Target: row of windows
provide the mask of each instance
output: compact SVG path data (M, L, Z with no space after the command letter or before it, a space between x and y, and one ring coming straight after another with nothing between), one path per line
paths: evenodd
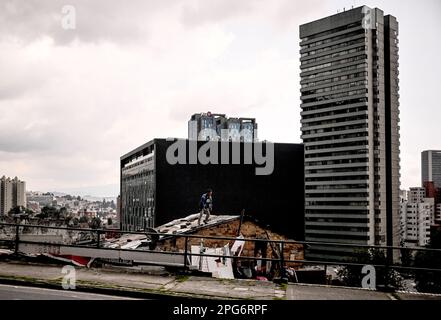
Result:
M365 115L354 115L354 113L358 113L366 111L366 107L361 107L349 110L343 109L342 112L333 112L331 113L327 112L323 113L319 113L315 115L308 116L308 118L305 117L304 119L311 120L319 121L321 126L322 122L320 119L322 119L325 117L330 116L346 115L345 119L340 117L336 119L323 121L323 124L337 123L345 122L347 121L367 119L368 115L364 114ZM361 132L356 132L343 134L339 134L337 131L335 134L318 137L309 137L304 138L307 142L321 141L337 139L335 138L340 139L352 137L357 137L366 136L368 132L365 131ZM307 124L313 123L312 121ZM331 121L338 120L335 122Z
M353 222L362 223L369 223L369 219L368 218L360 219L339 218L306 218L305 220L308 222L329 222L348 223L355 223Z
M335 28L311 35L312 36L302 38L303 41L313 40L314 39L339 32L345 30L353 28L361 25L360 22L355 22L353 23L336 28ZM395 31L395 35L397 34Z
M360 175L355 177L353 176L345 176L325 177L311 177L305 178L306 183L307 182L311 182L330 181L339 181L358 180L366 180L370 177L367 175Z
M137 162L136 162L133 164L125 165L123 169L123 173L125 172L129 172L132 170L128 170L136 167L140 167L141 169L141 166L144 167L146 163L152 162L154 160L153 153L151 153L151 155L147 158L141 161Z
M350 215L355 215L359 216L356 218L348 218L350 217L344 218L337 218L340 219L360 219L364 218L364 215L368 215L369 214L369 210L365 209L354 209L356 210L350 209L345 209L344 211L338 212L339 214ZM319 214L325 216L325 215L334 214L336 213L333 208L332 211L327 210L329 209L324 208L320 208L318 209L306 209L305 212L306 216L308 216L308 214Z
M306 186L305 189L308 190L334 190L351 189L366 189L368 188L368 184L358 184L338 185L330 185L322 184L324 185L312 186Z
M358 35L365 34L365 30L364 29L360 29L360 30L353 31L351 32L336 36L325 39L307 44L305 45L301 45L302 50L316 47L325 44L343 39L346 39L350 37Z
M143 207L150 207L154 206L155 190L154 180L148 181L137 181L136 185L135 183L128 184L123 182L122 189L122 207L127 209Z
M316 86L333 83L336 82L343 81L356 78L366 78L368 74L368 73L364 71L364 72L353 73L348 75L344 75L336 77L321 80L314 82L310 82L302 84L302 88L306 88Z
M335 226L329 225L323 224L325 225L316 225L308 226L309 232L313 232L314 230L327 231L331 231L329 232L336 231L341 231L366 233L369 230L367 226L365 227L355 227Z
M310 98L306 99L302 98L301 99L304 103L317 102L321 101L334 99L344 97L349 97L355 95L367 94L368 93L368 89L360 89L358 90L354 90L338 93L328 95L318 96L320 97Z
M347 142L343 142L337 143L339 142L330 143L326 143L322 145L310 146L305 146L305 150L309 151L314 150L318 150L335 148L350 147L361 146L365 146L369 145L367 140L362 140L364 141Z
M143 169L145 170L141 170L134 174L128 174L123 171L122 180L124 182L134 181L139 179L139 180L141 184L144 180L145 179L151 180L155 172L154 170L149 170Z
M309 170L305 170L305 174L320 174L335 173L354 172L366 172L368 171L368 167L367 166L364 166L360 167L342 168L322 169L317 169Z
M337 101L318 105L314 105L303 107L303 110L306 111L319 110L324 108L328 108L337 106L358 104L368 102L368 98L366 97L361 97L359 98L354 98L346 100Z
M358 81L355 81L339 85L336 85L318 89L303 92L303 95L308 95L317 94L339 90L358 86L364 86L368 84L368 80L362 80Z
M334 141L336 141L344 139L357 138L362 137L366 137L368 136L368 132L359 132L357 133L345 134L341 135L335 134L337 135L330 136L320 137L305 139L305 142L309 143L312 142L318 142L322 141L326 143L331 143Z
M325 55L314 58L308 59L303 61L302 63L308 64L321 61L328 59L346 55L358 52L365 51L368 49L366 45L364 45L359 47L348 49L350 50L345 50L337 52L330 54Z
M314 166L337 165L344 164L363 163L368 162L368 158L355 158L353 159L344 159L330 160L324 161L308 162L307 165L310 166Z
M358 38L360 39L355 39L350 41L344 42L343 42L322 48L314 50L309 51L301 54L301 58L311 56L325 52L337 49L359 44L367 42L365 38Z
M124 214L122 217L122 222L124 231L125 230L132 231L136 231L148 228L152 228L153 226L153 219L150 215L150 217L146 217L142 215Z
M350 155L350 156L357 155L357 154L360 155L368 154L368 150L366 149L358 149L360 150L340 151L332 151L324 153L316 154L307 154L306 153L305 158L309 159L327 157L347 156Z
M367 206L369 205L369 201L350 201L348 198L348 201L333 201L329 202L323 201L306 201L305 204L307 206L314 206L318 205L319 206Z
M363 55L358 55L354 57L346 58L334 61L321 64L314 66L303 68L301 66L302 72L307 72L311 71L318 70L329 67L356 61L368 59L366 54L361 54Z
M365 124L349 125L342 126L336 127L324 128L320 129L306 130L303 132L304 135L315 134L325 133L334 132L338 133L340 131L344 131L348 130L359 129L368 128L368 124L366 122Z
M308 126L325 125L337 125L341 123L343 123L351 121L366 120L368 119L368 115L357 115L359 116L354 116L350 117L340 118L328 120L319 120L316 122L311 122L307 124L304 124L304 126Z
M306 76L302 77L302 80L309 79L313 79L324 76L340 73L353 70L362 69L367 67L367 63L360 63L362 64L353 65L341 68L330 70L324 72L320 72L316 73Z
M367 242L371 238L367 235L365 236L359 235L338 235L338 239L344 239L354 241L359 241L363 243ZM330 255L330 252L327 250L319 250L315 249L312 247L314 249L310 249L314 254L321 255ZM329 235L326 235L314 234L314 232L310 232L309 230L306 230L306 233L311 233L311 235L315 238L321 238L328 239ZM341 253L336 254L338 255L332 255L337 257L336 258L341 260Z

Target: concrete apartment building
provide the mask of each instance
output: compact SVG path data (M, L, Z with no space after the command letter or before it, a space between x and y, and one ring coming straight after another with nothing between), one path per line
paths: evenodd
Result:
M193 140L205 141L209 140L222 141L245 142L252 142L257 141L257 124L255 118L229 118L224 114L217 114L208 112L206 113L200 113L192 115L188 123L188 139Z
M301 66L301 125L302 137L305 147L305 240L370 245L398 245L399 239L400 185L399 142L398 59L398 23L395 17L384 14L382 10L363 6L320 19L300 26ZM348 249L314 245L307 256L342 260Z
M15 177L12 184L13 188L13 205L15 206L19 206L26 207L27 198L26 197L26 184L24 181L20 181L17 177Z
M8 213L12 208L19 206L26 207L26 185L24 181L20 181L16 176L14 179L6 178L4 175L0 180L0 214L4 215Z
M434 222L435 206L433 198L426 198L425 189L420 187L410 188L407 197L401 204L400 217L402 244L407 247L426 246L430 240L430 227Z
M9 210L13 207L13 191L12 180L3 176L0 180L0 215L8 214Z

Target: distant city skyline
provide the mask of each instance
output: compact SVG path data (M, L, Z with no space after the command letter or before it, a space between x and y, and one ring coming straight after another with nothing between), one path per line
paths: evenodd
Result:
M64 30L61 25L63 2L47 0L29 3L5 1L0 4L0 110L0 173L9 176L17 176L27 182L27 190L65 192L70 190L98 196L114 196L118 194L120 154L141 144L151 137L187 137L187 118L202 110L256 118L259 123L259 136L274 142L300 143L299 57L299 25L334 13L363 5L382 8L386 12L393 12L400 24L399 45L400 94L401 190L421 184L421 151L426 150L439 150L441 107L437 95L441 65L436 63L441 46L436 40L441 29L441 2L437 0L369 1L313 0L301 3L288 0L264 1L203 0L141 1L126 2L119 0L93 2L74 0L69 3L77 9L76 30Z
M26 190L29 192L54 193L56 195L67 195L84 197L99 198L116 198L119 193L119 185L115 184L116 185L112 185L91 186L80 188L82 187L74 188L65 188L67 189L62 188L58 189L42 190Z

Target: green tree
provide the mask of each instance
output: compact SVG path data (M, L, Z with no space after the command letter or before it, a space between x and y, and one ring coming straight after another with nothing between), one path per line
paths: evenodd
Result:
M11 208L8 213L9 215L20 214L24 212L24 208L20 206L16 206L16 207Z
M436 271L416 270L414 274L415 274L415 278L416 288L419 292L434 293L441 293L441 271ZM415 261L414 266L420 268L437 269L441 268L441 250L439 251L418 251L415 257ZM428 246L427 245L428 249L441 249L441 230L439 229L434 231L432 235L431 240Z
M64 220L66 225L69 225L72 219L72 217L70 216L66 216Z
M53 219L59 219L60 215L60 212L55 207L51 206L44 206L41 211L42 215L45 217Z
M22 206L18 206L11 208L8 213L9 215L22 214L33 214L34 212L30 209L26 208Z
M412 266L413 262L412 249L408 248L405 247L405 245L404 241L401 241L400 244L401 249L400 250L401 262L402 266L407 267Z
M66 207L62 207L61 209L60 207L59 214L60 217L65 219L68 215L68 211Z
M99 229L101 226L101 219L97 218L99 217L94 217L89 224L90 228L95 229Z
M47 213L43 212L41 212L34 217L41 219L46 219L48 218Z
M80 223L89 223L89 220L87 216L84 215L80 217L79 222Z

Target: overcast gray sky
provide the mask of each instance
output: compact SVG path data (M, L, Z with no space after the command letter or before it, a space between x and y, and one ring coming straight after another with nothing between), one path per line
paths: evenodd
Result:
M116 196L118 189L120 155L155 137L186 137L188 117L194 112L210 111L257 118L260 138L276 142L300 142L299 53L298 25L336 12L346 7L365 5L382 8L386 13L396 16L400 24L401 172L402 188L420 185L420 152L425 149L441 149L440 61L441 0L340 1L320 0L297 1L291 0L130 0L61 0L16 1L0 0L0 175L16 176L27 181L28 190L55 191L75 191L103 196ZM76 7L76 30L64 30L61 25L62 7L68 4Z

